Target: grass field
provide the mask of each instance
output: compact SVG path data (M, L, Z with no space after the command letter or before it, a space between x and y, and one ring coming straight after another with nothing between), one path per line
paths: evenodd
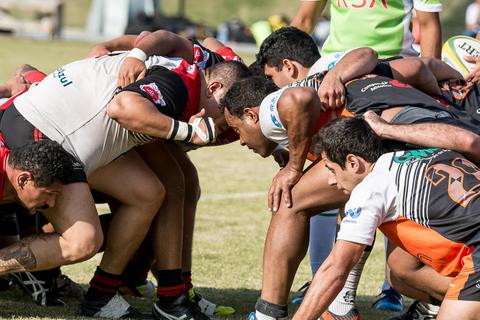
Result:
M207 298L220 303L235 306L238 314L230 319L244 319L246 314L252 310L261 286L262 249L269 218L266 206L266 193L272 177L278 169L272 159L262 159L236 143L225 147L206 148L191 152L191 156L198 168L202 187L202 199L199 204L194 242L193 277L194 283ZM66 62L81 58L87 52L89 45L83 43L49 42L41 42L0 37L0 82L5 80L13 69L19 64L28 62L48 72ZM35 306L28 298L17 291L0 292L0 317L20 319L74 318L77 301L68 301L68 307L53 307L43 308ZM387 314L374 311L370 308L383 280L383 246L380 238L365 268L361 282L358 299L360 309L365 320L386 318ZM64 272L77 282L87 284L99 260L99 255L84 263L63 268ZM302 264L295 281L293 288L298 288L311 277L308 262L306 259ZM149 301L133 298L132 303L144 311L149 311Z

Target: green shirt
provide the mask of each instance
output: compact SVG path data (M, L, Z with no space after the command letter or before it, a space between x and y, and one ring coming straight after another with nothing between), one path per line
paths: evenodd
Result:
M331 17L330 34L322 48L322 55L337 52L344 52L351 48L364 47L370 47L376 50L380 59L399 55L404 56L418 55L412 46L413 38L410 28L412 9L428 12L438 12L442 10L441 0L331 0Z

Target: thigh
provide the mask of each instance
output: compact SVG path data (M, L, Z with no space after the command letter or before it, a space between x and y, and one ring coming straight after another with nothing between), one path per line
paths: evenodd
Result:
M129 152L103 167L97 170L88 177L88 182L91 188L106 194L125 204L131 204L135 205L138 201L147 201L158 195L163 197L163 185L152 171L134 150L130 150Z
M136 148L136 150L140 156L154 174L163 182L168 193L179 193L183 194L185 189L183 170L178 162L176 153L182 154L183 152L177 150L178 146L175 144L166 143L162 140L159 140Z
M478 320L480 312L480 301L469 301L449 300L445 299L442 304L438 315L436 319L439 320L453 320L451 319L460 320Z

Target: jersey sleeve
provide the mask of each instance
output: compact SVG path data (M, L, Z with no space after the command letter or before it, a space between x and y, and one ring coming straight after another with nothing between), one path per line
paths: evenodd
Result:
M444 9L442 5L441 0L414 0L414 9L417 10L427 12L440 12Z
M288 134L286 129L281 121L278 111L278 102L283 92L287 88L283 88L270 94L264 98L260 106L259 111L260 126L263 134L266 138L288 149Z
M394 186L389 184L387 179L381 174L371 173L358 185L353 190L350 198L345 207L345 216L340 225L340 229L336 239L344 240L367 245L372 245L373 243L377 227L385 221L390 220L394 212L394 205L396 197L396 190Z

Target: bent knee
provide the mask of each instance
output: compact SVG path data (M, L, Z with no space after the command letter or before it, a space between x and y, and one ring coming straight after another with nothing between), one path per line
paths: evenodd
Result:
M95 255L100 249L103 243L103 234L100 229L100 231L89 231L85 230L85 232L83 232L74 237L71 237L68 239L63 238L67 241L66 249L64 253L65 258L68 262L73 263L84 261L89 259Z
M164 185L157 177L153 177L147 181L142 181L142 184L137 187L134 196L135 201L135 205L139 205L148 207L153 208L160 208L164 200L166 194L166 190Z

